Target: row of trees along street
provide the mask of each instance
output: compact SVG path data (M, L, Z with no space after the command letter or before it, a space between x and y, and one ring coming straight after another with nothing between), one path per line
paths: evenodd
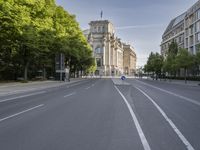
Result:
M0 80L15 80L19 77L23 77L25 80L35 78L38 74L38 70L46 70L47 77L54 76L55 70L55 55L61 53L65 54L65 61L70 67L70 72L74 74L79 71L83 72L89 72L90 70L95 68L95 62L92 56L92 52L91 48L87 42L75 18L75 16L70 14L61 7L56 5L54 0L0 0Z
M184 79L186 81L187 78L193 80L200 80L200 45L197 45L197 51L196 55L192 55L187 49L182 48L178 48L178 46L176 42L172 42L169 46L168 52L166 53L165 57L164 57L158 53L155 53L151 52L148 58L147 64L144 67L144 72L151 76L156 78L156 80L159 78L180 79Z

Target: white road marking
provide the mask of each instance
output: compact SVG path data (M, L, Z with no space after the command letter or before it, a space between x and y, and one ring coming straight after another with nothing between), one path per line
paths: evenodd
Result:
M47 92L45 91L40 91L42 92L38 92L30 94L19 96L6 99L0 100L0 103L13 100L26 97L37 95L42 94Z
M9 116L4 118L0 119L0 123L1 122L10 118L12 118L19 115L24 113L35 109L40 107L44 106L44 104L40 104L40 105L30 108L15 114Z
M160 107L152 98L139 88L134 86L137 90L138 90L150 100L162 115L165 119L170 125L175 132L178 136L180 139L185 145L188 150L194 150L193 146L189 143L189 142L180 131L173 122Z
M92 87L90 86L84 89L88 90L90 88Z
M131 106L128 101L127 101L125 97L115 85L115 87L116 89L123 99L127 106L134 122L139 135L141 141L143 146L144 150L151 150L151 149L147 140L140 125L138 120Z
M74 82L76 83L71 83L73 84L68 86L71 87L75 86L85 83L89 82L86 80L87 81L83 80L85 81L76 81L79 83Z
M65 98L76 94L76 92L74 92L70 94L64 96Z
M196 100L186 97L182 96L178 94L176 94L167 90L162 89L157 87L143 82L138 80L135 80L145 85L152 87L161 91L172 95L180 98L185 100L186 101L187 101L200 106L200 102L199 102Z
M96 85L94 84L91 85L91 86L84 88L87 90L93 87L94 86Z

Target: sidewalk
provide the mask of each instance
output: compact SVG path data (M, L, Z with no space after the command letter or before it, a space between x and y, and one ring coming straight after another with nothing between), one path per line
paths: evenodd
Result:
M5 83L1 84L0 82L0 96L10 95L15 94L27 92L30 92L36 90L41 90L46 88L57 87L64 85L75 83L83 80L87 80L86 79L78 78L73 78L69 81L71 82L52 81L39 81L24 83L15 82L11 83Z
M187 80L187 83L185 83L185 80L172 80L166 79L168 80L162 79L160 80L159 78L158 80L154 80L154 81L163 82L171 84L185 85L188 86L186 85L191 86L199 86L200 88L200 81L193 81ZM154 79L149 79L149 78L146 80L152 80Z

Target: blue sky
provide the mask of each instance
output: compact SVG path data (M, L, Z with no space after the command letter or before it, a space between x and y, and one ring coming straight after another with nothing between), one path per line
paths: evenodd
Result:
M124 41L130 43L135 49L137 56L137 65L141 66L145 64L148 56L151 51L160 52L160 44L162 39L162 35L170 20L179 15L191 7L198 0L56 0L57 4L63 6L69 13L76 15L77 22L79 22L82 29L86 29L89 28L88 23L93 20L97 20L100 19L100 13L103 9L103 18L111 21L114 25L116 29L116 35Z

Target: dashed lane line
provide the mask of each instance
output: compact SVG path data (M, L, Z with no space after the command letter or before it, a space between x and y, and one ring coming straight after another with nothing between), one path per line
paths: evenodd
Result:
M74 93L71 93L67 95L64 96L65 98L76 94L76 92L72 92Z
M42 92L38 92L24 95L19 96L6 99L0 100L0 103L13 100L27 97L37 95L46 93L46 91L40 91Z
M14 117L22 114L30 111L40 107L44 106L44 104L40 104L40 105L30 108L20 112L14 114L4 118L0 119L0 123L1 122Z

